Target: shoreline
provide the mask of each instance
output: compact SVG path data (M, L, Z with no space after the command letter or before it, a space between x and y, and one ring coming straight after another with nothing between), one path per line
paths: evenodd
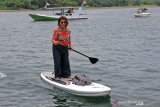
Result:
M121 6L107 7L87 7L86 9L90 10L91 9L117 9L130 8L142 8L147 7L145 8L154 7L160 7L160 6L154 5L143 5L139 6Z
M140 8L147 7L145 8L154 7L160 7L160 6L154 5L143 5L139 6L121 6L107 7L85 7L83 8L88 10L101 9L117 9L130 8ZM7 9L5 10L0 10L0 12L21 12L34 11L39 11L44 9L38 9L34 10L30 9L25 9L11 10Z

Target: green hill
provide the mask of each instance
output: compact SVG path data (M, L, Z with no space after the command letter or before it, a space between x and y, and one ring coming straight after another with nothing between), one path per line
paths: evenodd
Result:
M50 4L51 4L52 7L65 6L79 6L81 4L82 0L4 0L0 0L0 8L1 10L6 9L11 9L15 10L20 9L35 9L42 8L46 5L46 1ZM160 6L160 0L87 0L87 4L86 5L90 7L105 7L122 6L132 6L149 5L156 5Z

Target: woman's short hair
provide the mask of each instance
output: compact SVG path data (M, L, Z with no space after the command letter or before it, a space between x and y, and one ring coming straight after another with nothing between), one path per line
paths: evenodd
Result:
M68 25L68 21L66 17L65 16L61 16L58 20L58 26L60 26L60 22L61 20L65 20L66 22L66 26L65 27L69 26Z

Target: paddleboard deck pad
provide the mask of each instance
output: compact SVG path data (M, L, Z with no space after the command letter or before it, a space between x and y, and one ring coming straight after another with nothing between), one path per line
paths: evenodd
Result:
M42 80L43 80L49 84L61 90L74 95L83 96L105 96L110 94L111 92L111 88L108 87L98 83L92 82L91 84L83 86L76 85L72 83L72 80L68 80L65 78L59 79L61 80L56 80L54 77L54 73L52 72L42 72L40 76L41 76Z

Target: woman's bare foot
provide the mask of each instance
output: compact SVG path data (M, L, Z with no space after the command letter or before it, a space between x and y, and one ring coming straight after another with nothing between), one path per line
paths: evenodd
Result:
M67 81L71 81L73 79L70 75L67 79L69 80Z
M58 77L53 78L56 80L60 80L60 78Z

